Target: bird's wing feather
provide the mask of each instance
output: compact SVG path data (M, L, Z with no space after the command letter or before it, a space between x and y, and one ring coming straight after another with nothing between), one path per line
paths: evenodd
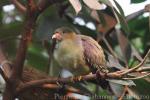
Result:
M107 70L105 64L106 66L105 56L103 51L101 47L95 40L90 37L82 35L79 35L81 38L84 51L84 58L86 61L86 62L90 68L93 73L95 73L96 70L104 71L106 72Z

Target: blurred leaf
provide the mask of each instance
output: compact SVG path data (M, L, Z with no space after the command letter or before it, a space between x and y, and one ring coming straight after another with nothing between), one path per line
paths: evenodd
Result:
M132 50L131 51L131 46L128 40L124 35L122 31L118 29L117 31L117 35L119 44L120 47L124 58L126 63L127 66L128 64L128 63L131 58Z
M118 84L122 85L135 86L136 84L131 80L123 80L111 79L107 79L107 81Z
M122 94L124 85L123 87L123 85L119 85L115 83L111 82L109 82L111 90L112 90L115 95L115 96L120 97Z
M5 5L10 4L10 1L8 0L0 0L0 5L1 7Z
M141 3L147 0L131 0L131 3Z
M69 1L75 10L77 15L81 10L82 8L82 6L79 0L69 0Z
M0 39L3 38L10 37L11 36L15 36L19 35L21 30L23 26L24 25L20 22L16 22L6 25L4 25L0 27Z
M128 99L132 100L136 100L134 99L139 100L140 100L139 96L136 91L132 89L132 86L131 88L127 88L127 90L129 94L127 96L131 97Z
M27 60L27 64L36 68L40 70L45 71L47 67L48 61L48 55L46 55L46 53L43 49L41 45L33 43L34 44L30 44L30 46L28 50Z
M143 60L141 56L137 50L132 46L132 55L136 57L139 61L142 61Z
M96 10L92 10L91 15L91 17L95 20L100 23L99 15L98 14Z
M78 83L76 84L72 84L70 85L78 89L79 89L86 94L91 95L92 95L92 91L91 93L90 88L89 90L87 86L92 86L88 83L86 84L82 83Z
M140 16L136 18L133 20L131 20L127 23L129 23L130 30L132 31L132 34L129 35L131 39L132 38L139 37L143 37L145 34L144 35L143 30L145 32L148 28L149 22L148 21L148 17L146 17ZM150 34L146 34L148 37L149 35Z
M121 30L118 30L117 35L119 43L119 45L121 49L122 54L125 60L127 65L128 65L131 58L132 60L134 56L135 57L139 60L142 61L142 58L138 52L134 47L133 45L132 47L132 45L129 41L127 37L125 36Z
M114 8L114 13L116 13L118 17L123 30L125 31L125 35L128 35L130 31L129 30L128 24L125 18L125 17L118 13L119 12L115 9Z
M2 44L3 42L3 46L4 44L6 54L11 58L9 59L14 59L16 55L16 48L17 50L16 43L17 43L16 38L10 38L9 40L9 38L3 41L0 41Z
M101 2L111 7L113 7L112 3L108 0L98 0Z
M149 82L148 82L143 79L138 79L140 80L136 80L134 81L136 85L136 87L132 87L135 89L133 90L137 90L135 91L140 95L146 96L150 96L150 87L149 89L150 85Z
M80 17L81 18L84 20L85 24L90 21L93 22L96 20L92 20L94 19L90 16L91 14L91 9L86 6L83 6L82 11L81 12L83 13L79 13L78 16L74 16L72 13L72 18ZM73 23L73 22L72 21L72 23Z
M107 33L110 29L114 28L117 22L116 21L115 18L113 18L113 17L107 14L102 12L99 12L100 19L102 21L102 24L98 26L98 31L102 33ZM103 22L102 20L104 20ZM103 18L105 18L103 19Z
M134 45L134 47L136 47L140 53L143 53L143 50L147 49L148 44L150 41L149 37L150 39L150 34L148 34L149 32L149 23L148 19L149 21L148 17L138 16L140 17L138 17L133 20L129 21L129 26L132 33L132 34L129 35L129 39L132 40L132 41ZM140 43L136 41L136 39L140 39ZM141 44L140 46L138 45Z
M114 0L115 4L119 10L119 11L124 18L125 18L124 12L122 8L116 0Z
M2 14L3 10L2 12L2 7L0 5L0 27L2 24L3 12Z
M103 15L103 12L98 12L99 17L100 21L100 25L101 23L103 27L106 27L108 25L109 26L107 22L108 21L104 19L107 19L104 13ZM103 33L105 33L104 31ZM109 15L108 14L108 16L109 16ZM109 19L108 18L108 20L109 20ZM111 23L111 22L110 21L110 23ZM111 24L110 25L111 27Z
M37 26L35 34L34 34L37 39L40 40L50 40L51 38L51 36L56 28L63 26L71 26L69 22L64 18L61 17L61 19L57 11L58 9L56 6L52 6L48 8L39 18L37 22L38 25Z
M83 0L84 3L90 8L94 10L100 10L104 8L103 5L98 2L98 0Z
M120 64L118 60L119 59L114 58L112 55L108 55L108 65L106 66L113 67L114 67L120 70L124 69L125 68L121 65Z

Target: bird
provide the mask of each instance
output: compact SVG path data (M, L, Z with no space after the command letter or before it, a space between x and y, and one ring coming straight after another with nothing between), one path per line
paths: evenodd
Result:
M86 75L90 73L95 74L97 75L98 80L91 81L93 82L91 83L95 83L102 87L103 89L107 89L110 91L112 91L110 87L110 83L117 83L123 85L135 85L133 81L128 82L124 80L112 79L105 79L101 77L99 73L101 73L106 74L110 72L110 68L106 66L107 61L106 63L105 55L103 49L100 44L91 37L89 36L78 34L70 28L68 27L60 27L55 30L53 35L52 36L53 43L52 50L53 58L59 65L59 66L68 70L74 75L77 76Z
M98 42L93 39L92 37L84 35L78 34L70 28L68 27L60 27L55 30L53 35L52 36L52 40L56 42L54 42L53 56L54 60L59 64L59 66L68 70L76 76L89 74L90 73L92 72L93 74L97 72L98 71L105 73L107 73L109 72L106 66L106 61L104 52L102 48L98 43Z

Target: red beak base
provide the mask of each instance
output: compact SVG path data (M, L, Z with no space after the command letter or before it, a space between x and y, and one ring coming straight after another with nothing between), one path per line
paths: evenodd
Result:
M61 40L62 39L62 35L59 33L58 32L54 33L54 35L52 37L52 39Z

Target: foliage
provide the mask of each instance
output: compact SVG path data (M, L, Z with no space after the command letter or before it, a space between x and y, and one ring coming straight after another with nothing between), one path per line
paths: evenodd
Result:
M115 69L113 70L119 70L125 68L124 66L132 67L138 63L144 56L148 50L150 46L150 41L149 26L148 17L145 17L141 14L132 19L126 21L127 17L125 16L123 11L120 5L115 1L117 8L114 7L109 0L68 0L64 0L64 2L59 3L55 3L51 6L50 6L44 11L40 15L36 21L36 25L33 34L32 42L30 42L25 62L25 66L29 66L40 70L49 74L49 75L56 76L60 73L61 69L57 68L57 64L48 58L52 58L49 52L51 45L51 37L55 29L60 26L69 26L75 29L78 33L90 36L97 40L102 46L105 51L107 58L108 63ZM17 52L18 43L20 43L20 36L23 29L22 28L24 25L26 16L23 14L18 12L17 7L10 12L6 12L1 8L5 5L11 4L8 0L1 0L0 7L0 41L3 45L7 54L9 59L13 61ZM149 77L134 81L137 86L131 86L133 87L128 86L116 85L114 82L110 85L114 93L115 97L121 98L121 96L126 88L126 93L123 95L129 96L136 99L142 95L149 96L150 90L148 87L150 87L149 83L150 81ZM72 85L71 86L79 89L85 92L89 93L94 92L98 95L109 95L109 91L95 88L97 85L87 83L89 84L85 86L80 84ZM131 0L131 3L140 3L146 0ZM76 18L80 18L85 24L82 25L80 22L75 22ZM93 25L95 29L91 29L86 26L89 22ZM11 21L7 23L6 18L10 17ZM103 6L102 3L107 6L106 10ZM149 66L150 64L148 62L145 66ZM26 4L26 0L24 0L23 4ZM121 93L120 96L116 94ZM48 43L45 45L45 41ZM16 18L19 17L19 19Z

